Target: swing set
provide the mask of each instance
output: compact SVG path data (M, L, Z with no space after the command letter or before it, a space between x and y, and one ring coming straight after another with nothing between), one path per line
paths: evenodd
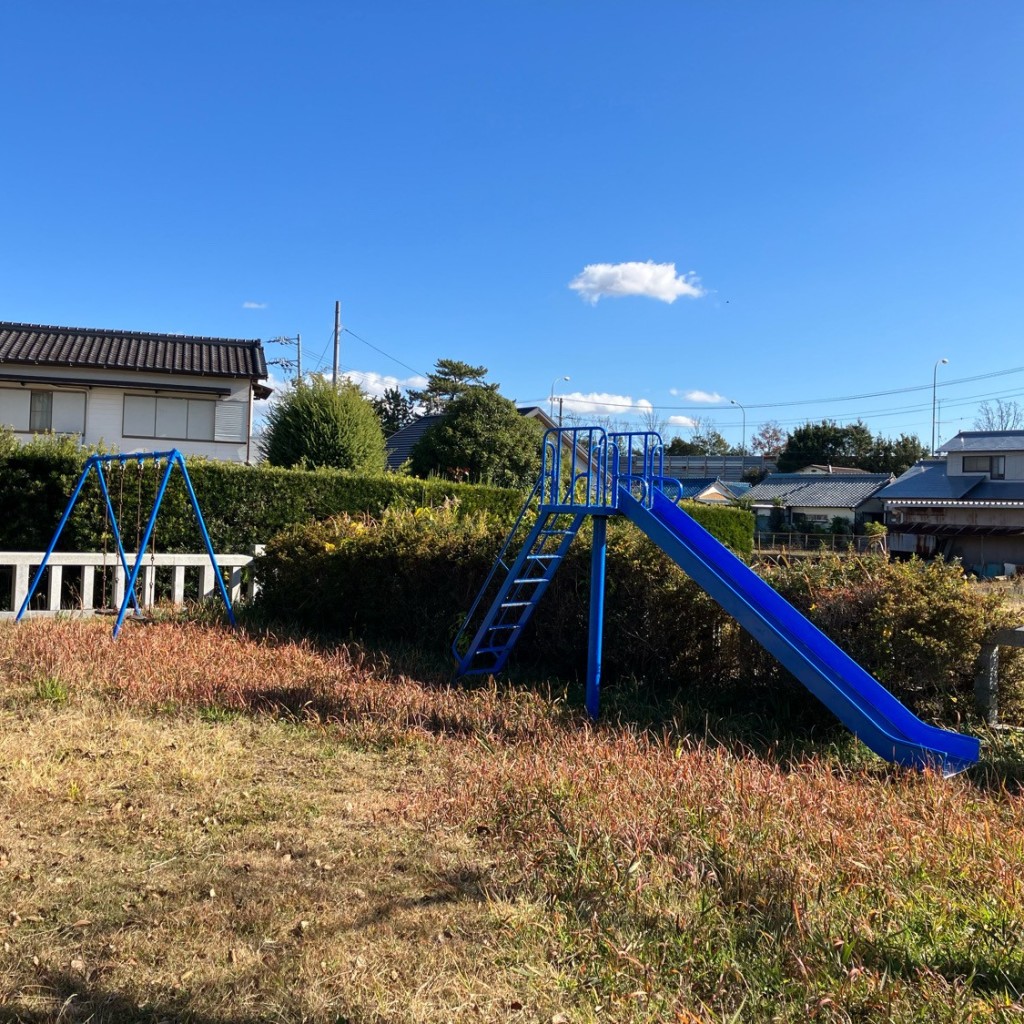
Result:
M108 535L113 538L121 568L127 580L111 636L117 637L131 605L136 617L143 618L136 592L137 583L147 547L155 554L155 527L159 510L175 466L179 468L191 506L195 514L206 551L209 556L216 584L232 627L236 624L231 602L183 456L178 449L160 452L89 456L15 619L21 621L28 609L62 533L90 475L95 472L105 509L105 527L103 537L103 576L101 594L104 601L107 593L106 562ZM130 462L137 465L136 525L136 550L132 566L123 543L123 530L120 521L123 511L125 478ZM144 529L142 529L142 509L144 465L151 461L158 477L153 505ZM115 466L120 468L118 487L118 508L115 512L107 476ZM155 580L151 575L149 590L155 586Z

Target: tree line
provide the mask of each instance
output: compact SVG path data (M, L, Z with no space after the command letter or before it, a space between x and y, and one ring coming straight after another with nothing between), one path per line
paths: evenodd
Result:
M487 380L487 367L451 359L439 359L422 388L404 391L393 386L377 397L367 397L356 384L344 380L336 386L317 374L289 386L268 414L261 450L270 465L339 468L370 472L384 471L386 460L386 439L422 415L438 417L414 447L405 471L421 477L436 476L506 486L528 484L539 469L539 440L543 429L537 421L520 416L514 403L500 394L498 384ZM902 433L896 439L874 433L862 420L843 425L828 419L806 423L788 432L773 420L762 424L750 439L749 447L730 445L710 419L700 418L691 423L686 436L671 437L666 446L667 455L713 456L755 454L774 460L780 472L793 472L810 465L827 465L900 475L929 452L918 436ZM983 402L974 426L981 430L1016 429L1024 425L1024 410L1016 401ZM651 409L639 428L664 432L665 425ZM637 424L603 423L610 429L637 429Z

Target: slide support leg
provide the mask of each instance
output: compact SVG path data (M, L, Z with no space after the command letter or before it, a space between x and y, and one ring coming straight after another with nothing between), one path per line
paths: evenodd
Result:
M607 517L598 515L593 517L593 534L591 568L588 655L586 690L586 709L591 718L596 719L599 712L603 630L607 537L606 533Z

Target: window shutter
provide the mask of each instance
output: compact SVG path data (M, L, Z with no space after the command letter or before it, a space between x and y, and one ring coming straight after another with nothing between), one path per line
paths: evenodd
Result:
M214 440L226 442L242 442L246 441L248 404L244 402L226 401L217 403L216 412Z

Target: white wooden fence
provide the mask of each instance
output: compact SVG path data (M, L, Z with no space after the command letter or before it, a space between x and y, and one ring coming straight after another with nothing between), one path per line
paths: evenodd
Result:
M37 589L29 615L92 614L104 606L104 583L108 591L106 605L119 608L123 598L127 577L116 553L88 552L84 553L53 553L48 562L48 575ZM157 572L162 570L161 579L170 568L170 601L176 605L184 603L186 592L186 571L192 569L199 579L193 591L198 598L217 594L214 570L207 553L197 554L145 554L136 589L140 606L147 607L155 604L157 593ZM43 552L0 552L0 619L14 618L24 601L33 577L44 557ZM255 596L255 584L242 572L254 558L252 554L229 553L216 555L232 602ZM129 569L134 565L135 555L127 553ZM74 587L64 586L68 576L74 576Z

